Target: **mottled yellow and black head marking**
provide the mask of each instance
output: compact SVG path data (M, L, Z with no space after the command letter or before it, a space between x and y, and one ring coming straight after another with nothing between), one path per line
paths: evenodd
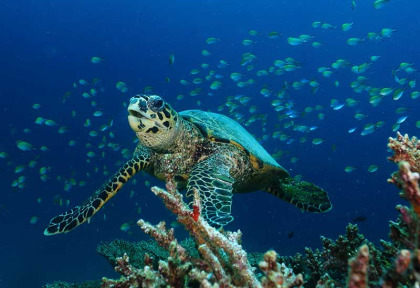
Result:
M142 145L153 149L164 150L172 145L178 130L178 113L167 103L159 96L155 95L136 95L130 99L130 103L128 109L129 114L128 119L131 128L134 130Z

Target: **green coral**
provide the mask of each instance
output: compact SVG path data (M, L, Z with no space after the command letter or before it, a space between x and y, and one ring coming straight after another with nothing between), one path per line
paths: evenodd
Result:
M420 240L420 236L417 232L417 217L413 210L406 206L401 205L397 205L396 210L400 212L397 221L390 221L389 228L390 226L390 232L389 236L398 250L403 249L412 249L416 247L416 243Z
M158 245L156 241L152 240L136 242L130 242L118 239L111 242L106 242L102 243L97 246L97 252L104 257L111 265L113 267L117 266L117 258L118 258L125 254L129 257L131 265L138 268L144 268L144 257L147 253L149 257L156 260L154 263L158 263L159 260L167 259L169 255L168 251Z
M258 268L259 263L263 260L264 256L264 253L254 252L248 252L248 262L249 262L251 266Z
M156 270L159 260L166 260L170 253L162 247L155 241L151 239L147 241L133 242L126 241L121 239L118 239L110 242L103 242L97 246L97 252L101 255L114 267L117 265L117 258L118 258L125 254L129 257L131 265L137 268L144 268L144 259L145 253L154 260L154 267ZM193 258L199 258L200 256L193 238L187 238L179 243L181 244Z
M49 283L43 286L43 288L100 288L101 286L101 281L89 281L81 283L69 283L60 281L56 281L58 282Z
M337 240L334 240L321 236L322 246L322 250L316 249L315 251L310 248L305 248L305 255L298 253L292 257L280 257L280 260L290 267L297 273L302 273L305 277L305 287L315 287L320 279L325 275L337 282L345 286L348 267L348 260L356 255L359 247L365 244L369 247L371 257L370 259L369 280L371 285L377 282L380 278L384 270L390 267L389 257L389 253L383 253L383 249L376 248L374 244L365 239L363 235L359 233L358 226L350 223L346 228L346 234L339 236Z

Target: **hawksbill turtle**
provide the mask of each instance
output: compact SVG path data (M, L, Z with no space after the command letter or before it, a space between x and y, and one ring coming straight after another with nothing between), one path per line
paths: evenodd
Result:
M202 207L201 214L212 226L220 228L232 221L231 208L233 193L240 193L264 190L296 206L302 210L312 212L325 212L330 210L332 206L326 192L314 184L293 179L285 169L277 163L259 143L239 124L230 118L219 114L197 110L189 110L178 113L158 95L137 95L130 99L128 110L128 122L137 135L139 142L132 157L99 189L81 205L53 218L44 232L45 236L68 232L91 218L109 199L115 195L130 178L140 171L145 171L163 181L170 177L175 180L179 189L187 188L186 196L191 197L195 188L199 193Z

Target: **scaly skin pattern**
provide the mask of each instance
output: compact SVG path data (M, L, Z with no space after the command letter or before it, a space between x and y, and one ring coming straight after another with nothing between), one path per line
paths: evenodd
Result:
M146 151L138 151L134 157L126 162L110 179L87 200L83 204L61 214L53 218L44 232L45 235L51 235L68 232L76 227L89 220L109 199L113 197L124 184L133 176L138 172L145 169L150 164L149 160L149 156Z
M190 173L195 164L204 160L215 153L227 158L231 163L230 175L235 180L234 193L247 192L265 188L268 184L263 182L255 183L255 180L262 171L259 168L255 169L252 165L249 156L243 149L234 144L212 141L204 137L195 125L183 119L179 119L181 127L175 140L169 151L163 153L151 152L151 167L146 171L163 181L169 177L173 178L181 189L185 187ZM251 190L247 186L247 184L251 185ZM263 178L272 178L268 176ZM270 179L270 183L274 180Z

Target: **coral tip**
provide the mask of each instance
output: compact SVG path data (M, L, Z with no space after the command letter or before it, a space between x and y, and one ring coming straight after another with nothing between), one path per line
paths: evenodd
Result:
M198 221L198 219L200 215L199 207L195 205L193 205L193 208L192 215L191 215L195 221Z

